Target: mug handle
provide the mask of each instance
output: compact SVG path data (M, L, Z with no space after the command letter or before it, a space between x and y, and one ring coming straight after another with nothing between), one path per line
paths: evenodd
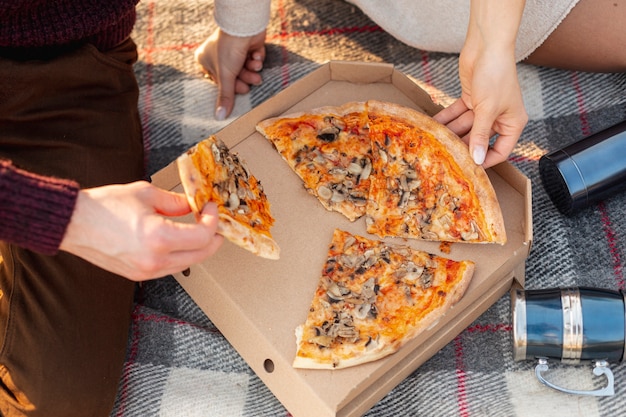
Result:
M596 390L572 390L558 386L546 380L540 373L548 371L548 360L545 358L538 358L538 364L535 369L537 379L543 384L554 389L565 393L577 395L600 396L612 396L615 394L614 387L614 377L612 372L608 367L608 362L604 360L597 360L594 364L593 373L597 376L604 374L606 377L608 382L606 387Z

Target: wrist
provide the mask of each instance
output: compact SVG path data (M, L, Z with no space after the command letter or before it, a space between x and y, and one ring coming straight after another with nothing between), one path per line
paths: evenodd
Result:
M270 21L270 0L215 0L215 8L214 17L217 24L222 31L232 36L243 37L249 37L257 35L265 30Z
M465 44L472 49L476 49L493 51L497 53L514 53L517 36L525 4L525 0L509 0L505 1L497 0L472 0L470 8L470 16Z

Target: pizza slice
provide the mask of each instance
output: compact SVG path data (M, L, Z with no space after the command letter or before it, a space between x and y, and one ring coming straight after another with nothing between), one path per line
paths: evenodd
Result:
M372 144L372 170L366 219L367 231L381 237L392 236L445 242L506 243L506 234L500 206L491 183L484 169L474 163L469 154L467 145L451 131L428 116L416 110L386 102L368 101L369 136Z
M292 169L302 180L305 188L320 201L327 210L339 212L352 221L364 215L370 186L369 177L371 171L370 142L367 132L367 123L362 102L352 102L338 107L323 107L304 112L290 114L261 121L257 126L257 130L269 140Z
M406 247L372 240L335 229L326 261L305 322L296 329L297 352L293 364L297 368L324 369L339 369L374 361L396 352L404 345L434 324L462 297L471 280L474 270L474 263L470 261L456 261Z
M279 259L280 249L271 234L270 229L274 222L268 200L259 181L249 173L244 164L236 154L230 152L224 143L214 135L199 143L177 159L180 179L193 212L198 216L207 202L215 202L218 207L219 218L218 233L222 235L235 244L259 256L270 259Z

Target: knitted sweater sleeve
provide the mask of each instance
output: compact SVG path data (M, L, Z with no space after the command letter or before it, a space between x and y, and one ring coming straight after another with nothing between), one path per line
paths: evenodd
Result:
M55 255L57 251L73 212L79 190L78 184L73 181L42 176L30 173L15 167L10 161L0 160L0 241L11 243L47 255Z
M215 8L214 17L217 24L223 31L230 35L242 37L253 36L262 32L269 25L271 0L215 0Z

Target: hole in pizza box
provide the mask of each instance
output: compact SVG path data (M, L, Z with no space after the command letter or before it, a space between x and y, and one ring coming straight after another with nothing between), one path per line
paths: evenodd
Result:
M264 362L264 368L267 373L273 373L274 369L275 369L274 362L270 359L266 359Z

